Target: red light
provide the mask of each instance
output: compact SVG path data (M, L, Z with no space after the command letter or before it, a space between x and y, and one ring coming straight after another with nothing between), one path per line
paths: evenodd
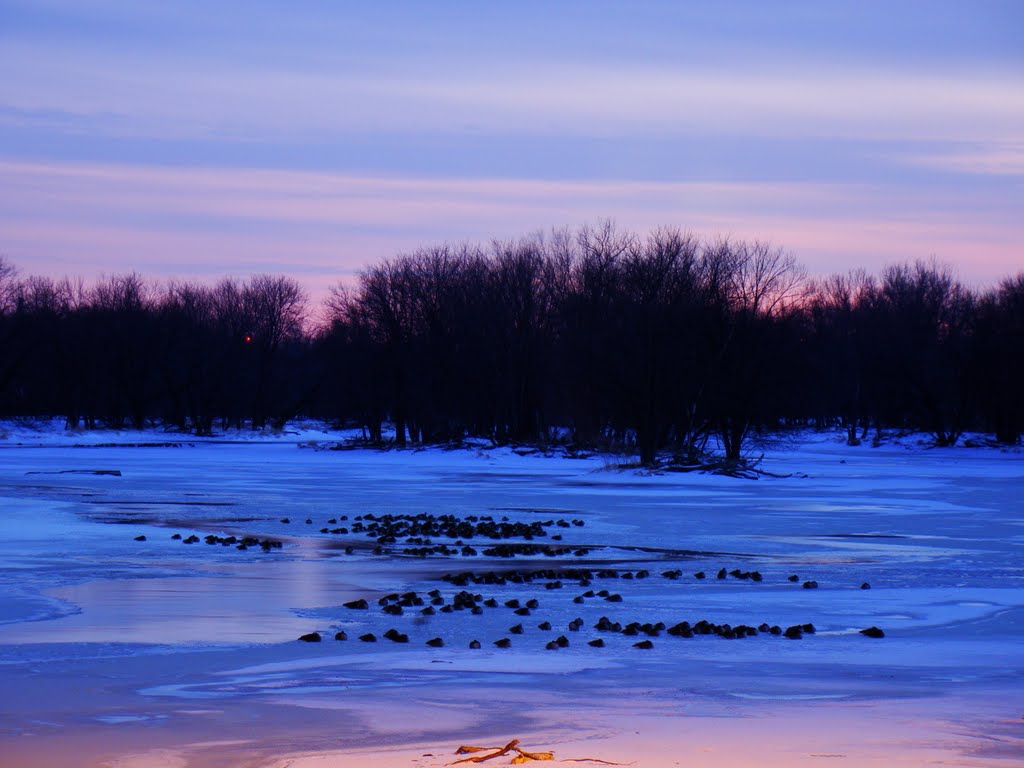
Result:
M251 343L252 339L252 335L246 335L244 338L244 342L247 343Z

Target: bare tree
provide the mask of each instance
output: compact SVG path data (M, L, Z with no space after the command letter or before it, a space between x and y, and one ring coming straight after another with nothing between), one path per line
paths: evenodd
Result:
M0 317L14 310L14 299L18 289L17 278L18 270L4 255L0 254Z
M256 375L253 402L252 423L254 428L262 428L266 425L273 394L283 398L286 392L279 386L274 393L279 360L283 344L301 338L307 314L305 293L296 281L287 277L262 274L252 277L243 287L240 294L242 315L247 321L249 330L245 331L242 341L256 349ZM288 409L282 401L279 406Z
M903 385L904 409L920 427L932 433L938 446L950 446L955 444L965 428L972 394L974 372L968 358L974 319L974 297L955 277L951 270L934 262L917 261L913 264L894 265L884 271L879 290L878 300L888 338L881 348L893 373Z

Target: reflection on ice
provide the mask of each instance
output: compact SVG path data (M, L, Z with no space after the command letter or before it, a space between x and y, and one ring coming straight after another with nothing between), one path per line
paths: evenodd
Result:
M74 613L43 621L0 626L0 643L78 642L167 643L189 643L206 644L279 642L297 636L308 624L294 612L299 608L341 604L364 594L365 588L325 581L325 571L309 560L287 560L269 563L236 565L217 575L105 580L92 581L50 590L50 596L78 608Z

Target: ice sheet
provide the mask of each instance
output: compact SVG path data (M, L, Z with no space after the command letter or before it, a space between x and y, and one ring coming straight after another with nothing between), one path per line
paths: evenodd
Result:
M936 758L967 767L1024 762L1018 692L1024 677L1024 467L1021 453L986 448L928 449L912 439L851 449L834 435L812 433L767 447L760 481L618 470L612 457L520 456L508 449L394 451L322 450L339 437L314 424L286 435L206 439L146 433L68 435L52 425L34 431L8 424L0 448L0 740L0 765L49 765L61 754L76 754L84 765L416 765L440 765L443 751L470 737L499 742L507 735L558 743L558 754L642 761L641 765L785 765L843 760L844 765L919 765ZM319 533L329 517L423 513L533 520L576 517L586 525L557 530L572 547L594 547L586 557L490 559L479 556L426 559L373 555L367 538ZM384 616L374 601L384 593L439 588L448 600L459 589L437 578L464 570L572 568L649 569L650 578L604 580L547 591L541 583L465 588L500 600L538 598L541 607L527 618L500 607L480 615ZM742 640L654 637L651 651L632 648L640 638L598 633L592 626L604 614L622 622L813 623L818 631L797 641L763 635ZM172 534L271 537L284 545L268 553L171 539ZM409 644L360 643L355 636L393 627L409 634ZM721 567L761 572L762 582L714 577ZM571 598L602 587L623 595L622 603ZM543 645L559 633L570 637L570 648L548 652ZM871 641L856 630L883 626L888 637ZM359 596L373 609L353 612L341 604ZM299 633L323 632L324 643L298 643ZM513 639L507 651L491 644L502 635ZM585 625L574 633L566 625L578 616ZM444 648L426 648L431 637L442 637ZM585 645L601 635L605 649ZM677 581L659 574L680 569Z

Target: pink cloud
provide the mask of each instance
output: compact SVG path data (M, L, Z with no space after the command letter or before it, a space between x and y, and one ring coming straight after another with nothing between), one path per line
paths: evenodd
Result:
M337 280L379 259L435 242L513 237L550 227L575 226L611 215L624 227L643 231L671 223L710 238L719 235L766 239L793 252L812 272L844 271L856 265L875 270L890 262L934 256L957 267L965 278L984 285L1021 268L1021 225L980 205L968 211L936 210L932 200L866 185L734 182L564 181L374 177L321 172L110 165L0 162L0 250L28 273L95 275L133 269L156 278L214 276L265 271L295 274L318 298Z

